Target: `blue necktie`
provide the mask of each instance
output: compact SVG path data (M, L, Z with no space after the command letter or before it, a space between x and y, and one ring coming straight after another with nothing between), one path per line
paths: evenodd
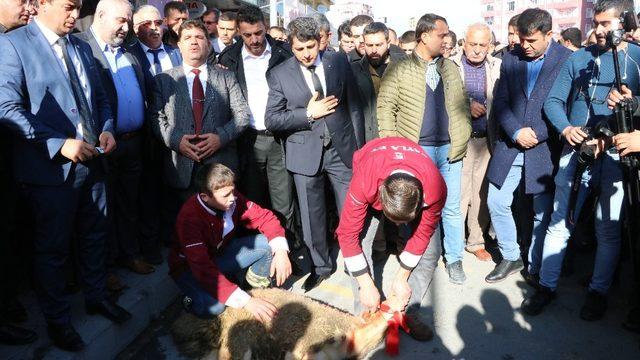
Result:
M154 67L155 75L159 74L163 71L162 70L161 64L159 58L159 53L164 50L161 48L157 49L148 49L147 51L153 55L154 61Z

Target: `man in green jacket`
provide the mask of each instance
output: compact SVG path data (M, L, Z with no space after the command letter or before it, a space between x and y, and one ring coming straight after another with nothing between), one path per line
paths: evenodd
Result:
M380 137L401 136L418 142L438 167L447 185L447 198L442 214L442 224L444 235L445 258L450 281L456 284L462 284L466 278L462 267L463 227L460 208L462 161L466 151L471 132L471 122L469 104L463 83L457 67L452 61L442 57L441 46L443 39L448 35L449 31L446 19L434 14L424 14L418 22L416 29L417 46L410 56L391 65L384 74L378 95L377 112Z

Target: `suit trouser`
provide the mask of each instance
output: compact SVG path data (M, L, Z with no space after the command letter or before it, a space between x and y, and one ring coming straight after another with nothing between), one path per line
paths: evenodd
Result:
M419 309L421 303L425 296L433 278L433 274L441 254L441 243L438 230L432 237L427 249L409 276L408 283L412 291L407 307L407 311L414 311ZM363 229L360 235L361 246L367 263L371 272L370 274L375 281L374 266L372 258L372 250L378 229L384 216L381 212L376 212L370 211L367 216ZM359 294L359 286L357 280L352 276L350 276L354 300L354 309L353 314L360 315L364 310L360 301ZM404 243L399 245L403 248L411 234L410 226L402 225L399 228L400 237Z
M13 180L6 154L0 154L1 160L4 163L0 165L0 277L0 306L4 301L15 297L19 280L25 280L20 276L16 276L16 271L20 272L20 257L16 250L18 246L17 241L16 221L17 201L16 187Z
M462 220L466 222L469 234L467 241L466 249L472 252L484 248L484 233L488 230L489 224L489 213L487 204L488 186L488 181L485 176L491 155L490 154L486 138L471 138L468 143L466 156L463 160L462 172L461 195L461 207Z
M47 186L41 185L23 184L22 189L25 201L34 217L33 224L35 232L34 247L34 270L37 297L46 320L51 323L62 324L69 323L71 319L70 302L70 295L65 292L66 280L64 266L69 257L71 238L76 237L83 289L86 303L95 303L103 300L105 295L105 247L107 220L107 211L104 178L103 159L98 158L82 164L75 164L64 184Z
M114 152L107 157L107 196L109 208L110 230L109 228L107 259L110 264L117 259L128 261L140 255L140 245L138 239L139 201L140 183L142 171L142 140L140 136L127 139L117 138L118 146Z
M144 140L143 149L142 172L140 181L139 204L140 223L139 224L139 239L141 251L145 255L151 255L159 252L161 239L160 232L160 227L162 215L161 210L164 196L163 187L162 153L167 150L164 146L157 141L153 136L147 133Z
M283 224L288 233L287 237L291 243L296 235L295 226L294 209L293 179L285 167L284 154L281 142L272 136L258 134L248 129L241 140L241 148L243 159L240 180L242 192L247 198L257 203L261 206L273 210Z
M321 275L330 273L333 268L333 263L330 257L327 239L327 227L325 193L325 179L328 178L331 183L335 195L337 211L341 212L353 171L346 166L332 145L323 150L320 168L316 175L310 176L294 173L293 175L297 192L303 231L304 241L309 250L316 274Z

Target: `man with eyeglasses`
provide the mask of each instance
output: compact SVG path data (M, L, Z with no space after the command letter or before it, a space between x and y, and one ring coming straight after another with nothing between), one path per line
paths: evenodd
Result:
M219 20L220 14L220 10L215 8L208 9L202 14L201 20L205 26L207 30L209 37L212 41L212 45L214 40L218 37L218 28L217 28Z
M162 146L152 134L147 122L144 129L143 155L140 195L140 203L145 205L140 207L139 238L142 253L145 261L155 266L163 262L160 250L160 243L168 244L173 233L172 229L161 229L159 209L162 202L162 192L160 187L162 176L160 152L161 153ZM149 96L146 100L149 104L155 88L154 76L181 64L182 60L179 50L167 44L162 42L164 30L162 26L163 21L159 11L153 5L143 5L133 15L133 28L138 40L127 48L134 55L140 64L145 78L145 93ZM117 288L118 284L114 282L113 287Z
M610 148L611 139L588 140L583 127L593 127L605 121L612 125L612 110L608 108L607 97L615 81L613 54L607 43L607 33L619 26L619 18L623 11L633 11L633 3L626 0L600 0L594 6L593 28L596 35L596 44L578 50L569 59L558 76L544 105L544 109L550 123L561 136L564 146L555 178L556 188L554 202L554 209L546 235L542 257L538 291L522 303L522 311L529 315L538 315L556 296L556 291L568 240L575 228L570 220L578 217L590 189L599 188L599 193L595 214L595 228L597 247L593 272L580 316L583 320L594 321L603 318L607 308L607 293L613 280L621 246L621 217L624 194L620 157L615 148ZM618 47L623 81L633 93L638 93L640 82L637 65L640 61L640 47L623 43ZM579 156L579 147L585 141L592 146L596 158L580 180L581 184L573 214L569 214L569 205L574 176Z

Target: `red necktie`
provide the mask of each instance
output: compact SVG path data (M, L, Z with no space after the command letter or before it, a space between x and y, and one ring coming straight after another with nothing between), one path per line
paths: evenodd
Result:
M200 134L202 127L202 121L204 102L204 92L202 84L199 78L200 70L198 69L193 69L192 71L195 75L195 76L192 88L192 106L194 118L195 134Z

